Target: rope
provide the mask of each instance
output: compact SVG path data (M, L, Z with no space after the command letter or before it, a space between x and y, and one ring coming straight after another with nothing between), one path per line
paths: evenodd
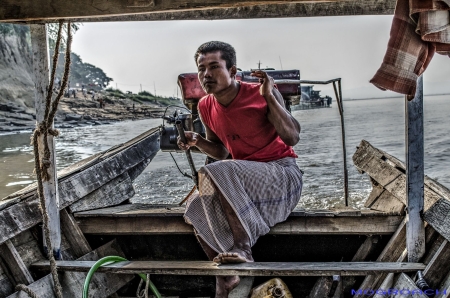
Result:
M149 298L148 289L149 291L150 279L150 274L147 274L146 277L145 284L145 288L141 290L141 288L144 282L145 281L141 278L137 291L136 296L138 298Z
M23 284L17 284L15 288L16 291L22 291L26 293L29 297L34 298L39 298L30 288Z
M38 194L40 202L40 209L43 219L44 235L47 248L47 253L51 267L51 271L56 293L56 297L63 298L62 288L58 278L57 268L52 245L50 238L49 221L49 217L46 209L44 193L43 182L50 180L50 175L48 171L51 165L51 155L48 143L48 134L57 137L59 132L51 127L57 110L58 103L62 96L67 85L70 63L70 51L72 39L71 28L71 23L68 21L68 31L67 44L65 58L65 66L62 84L58 93L54 101L52 103L52 92L59 52L63 22L60 20L56 44L53 59L53 66L51 71L51 75L49 87L47 91L45 114L42 122L38 124L32 136L32 144L34 147L35 171L37 176L38 188ZM39 145L38 138L43 135L44 153L41 159L39 151Z

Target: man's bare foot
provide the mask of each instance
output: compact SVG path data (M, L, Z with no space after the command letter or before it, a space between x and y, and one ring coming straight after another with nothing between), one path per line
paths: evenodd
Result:
M223 253L219 253L213 260L214 262L223 264L232 263L239 263L252 262L254 261L252 257L251 252L246 252L242 250L233 249L232 251Z
M235 288L239 285L240 280L239 276L216 276L216 294L215 298L228 298L229 293Z

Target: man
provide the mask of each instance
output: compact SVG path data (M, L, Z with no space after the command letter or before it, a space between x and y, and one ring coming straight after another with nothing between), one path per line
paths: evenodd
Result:
M292 148L299 140L300 125L285 108L282 96L274 86L274 80L263 71L255 71L252 75L260 78L260 85L236 81L236 55L233 46L222 42L212 41L200 46L195 55L199 81L208 95L199 100L198 110L206 131L206 139L194 132L185 131L187 145L178 140L178 144L181 149L185 150L194 145L201 151L219 161L207 165L199 170L199 192L190 197L186 205L185 220L193 225L198 239L209 259L219 263L230 263L253 262L251 248L259 237L269 232L270 227L286 219L299 200L302 187L302 173L296 164L296 155ZM216 298L228 297L229 292L239 284L239 276L216 276Z

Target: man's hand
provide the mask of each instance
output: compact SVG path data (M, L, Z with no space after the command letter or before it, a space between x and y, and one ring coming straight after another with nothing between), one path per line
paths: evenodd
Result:
M266 99L270 96L272 96L272 92L274 88L274 79L268 75L265 71L260 70L256 70L251 73L251 76L258 77L261 84L260 90L260 94Z
M196 145L199 138L199 134L191 131L185 131L185 135L187 143L188 144L183 143L181 140L180 136L177 137L177 144L179 148L185 151L186 150L191 149L189 148Z

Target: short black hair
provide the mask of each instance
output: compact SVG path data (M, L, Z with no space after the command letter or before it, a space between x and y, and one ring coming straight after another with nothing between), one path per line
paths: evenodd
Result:
M210 41L201 45L197 50L194 56L196 64L197 64L197 60L199 56L199 55L213 52L220 51L221 53L221 59L225 60L227 69L229 69L234 65L236 65L236 53L234 47L229 44L224 42L218 41Z

